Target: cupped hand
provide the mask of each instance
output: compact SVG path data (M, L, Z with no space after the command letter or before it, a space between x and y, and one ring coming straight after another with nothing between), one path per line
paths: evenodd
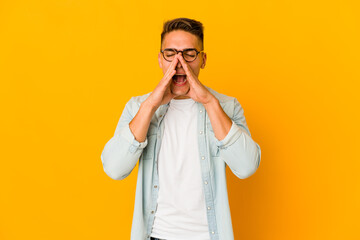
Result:
M170 85L172 82L172 78L176 73L176 64L177 66L179 60L177 54L174 59L171 63L169 67L163 77L150 95L147 99L146 101L153 107L157 109L160 105L167 104L172 99L177 96L172 93L170 89Z
M184 69L187 77L187 81L189 82L190 88L188 92L188 93L184 95L187 96L191 98L195 101L201 103L205 105L209 103L215 98L209 91L199 80L182 56L182 55L178 54L178 57L183 69Z

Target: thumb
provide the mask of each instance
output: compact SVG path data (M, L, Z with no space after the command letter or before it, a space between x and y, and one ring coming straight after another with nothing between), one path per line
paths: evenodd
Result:
M193 93L191 86L188 91L184 96L191 97L189 98L194 98L192 97Z

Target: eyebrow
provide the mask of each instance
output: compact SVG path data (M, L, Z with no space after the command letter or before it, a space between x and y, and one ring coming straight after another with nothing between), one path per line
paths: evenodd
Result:
M190 50L198 50L195 48L186 48L181 51ZM175 50L180 51L178 49L172 48L166 48L163 50Z

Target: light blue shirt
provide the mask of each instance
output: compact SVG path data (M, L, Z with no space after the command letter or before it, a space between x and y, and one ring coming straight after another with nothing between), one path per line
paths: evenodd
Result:
M226 165L241 180L253 175L259 166L261 157L261 148L252 138L245 119L243 110L237 99L219 93L207 87L207 88L218 100L225 113L232 119L231 129L224 139L220 141L215 137L210 120L203 105L197 102L198 112L198 120L197 124L198 130L199 154L198 158L200 162L205 200L210 240L234 240L228 197L226 179ZM134 137L129 127L129 123L139 110L141 104L151 93L140 96L133 97L127 102L116 128L114 135L106 144L101 155L101 159L105 173L114 180L121 180L127 177L134 168L139 160L135 202L131 234L131 240L149 240L156 210L159 185L157 168L158 156L164 129L163 118L170 104L161 105L152 117L145 142L140 143Z

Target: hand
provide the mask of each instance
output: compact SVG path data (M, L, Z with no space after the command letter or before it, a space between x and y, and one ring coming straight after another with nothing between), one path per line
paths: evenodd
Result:
M156 109L161 105L166 104L172 99L177 96L172 93L170 89L170 85L172 82L172 78L176 73L176 66L178 63L178 56L176 56L169 67L167 71L159 83L155 88L154 90L146 100L150 105Z
M195 101L201 103L205 105L209 103L215 98L205 87L199 80L182 56L179 52L177 55L185 72L187 76L187 82L188 80L190 87L190 91L189 89L188 93L184 95L187 96L191 98Z

